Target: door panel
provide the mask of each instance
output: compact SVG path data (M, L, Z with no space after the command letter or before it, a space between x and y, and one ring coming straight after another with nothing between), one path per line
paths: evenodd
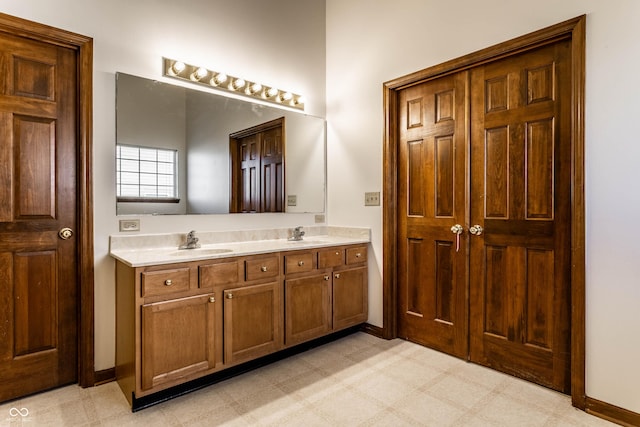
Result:
M566 41L475 68L471 72L471 182L470 223L483 226L483 235L470 236L470 360L525 378L561 391L569 392L570 222L570 117L570 42Z
M233 364L262 356L278 350L283 346L283 316L281 288L281 284L272 281L272 283L260 284L224 290L224 364Z
M259 155L260 149L260 145L258 135L251 135L241 140L240 145L240 156L241 160L240 169L242 178L241 193L242 212L258 212L260 202L258 190L260 187L260 175L259 171L260 165L260 159Z
M3 166L0 173L0 293L0 402L77 381L77 256L75 235L65 241L58 237L58 231L65 227L77 230L76 209L76 135L77 65L74 51L4 34L0 37L0 162Z
M283 161L284 155L283 150L282 137L283 127L279 127L262 132L262 156L261 160L262 180L262 186L261 190L262 212L284 212L284 196L283 192L284 186L284 165Z
M399 336L460 357L466 356L466 262L465 235L458 242L450 227L456 224L465 224L465 191L466 139L465 121L466 72L421 84L401 91L399 102L399 122L400 144L399 152L398 233L399 295Z
M324 274L314 276L287 280L285 280L285 342L288 346L306 341L329 333L332 328L332 311L331 276Z
M144 391L159 385L187 377L196 373L211 370L215 367L216 361L214 302L210 300L214 295L203 295L142 305L141 316L143 328L141 342L142 353L141 358L142 371L141 386Z

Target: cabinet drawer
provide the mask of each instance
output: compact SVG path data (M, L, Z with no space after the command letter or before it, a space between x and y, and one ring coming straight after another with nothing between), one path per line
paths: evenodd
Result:
M216 264L202 265L199 267L200 279L200 288L239 283L243 280L243 263L237 260L232 261L217 263Z
M361 263L367 261L367 248L363 246L364 247L360 247L348 248L346 251L346 264L356 264Z
M145 297L189 290L190 286L190 268L175 268L177 269L142 272L141 285L141 296Z
M258 258L253 258L245 260L245 270L246 280L249 281L267 278L277 277L279 274L279 268L278 255Z
M318 251L318 268L320 269L333 267L340 266L344 264L344 250L340 249L332 248Z
M308 272L314 269L314 252L303 252L285 256L285 274L291 274L303 272Z

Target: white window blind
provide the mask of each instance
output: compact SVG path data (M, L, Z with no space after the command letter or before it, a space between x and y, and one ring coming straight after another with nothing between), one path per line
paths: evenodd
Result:
M125 145L116 145L116 153L117 197L125 199L177 199L177 181L176 177L177 165L177 150Z

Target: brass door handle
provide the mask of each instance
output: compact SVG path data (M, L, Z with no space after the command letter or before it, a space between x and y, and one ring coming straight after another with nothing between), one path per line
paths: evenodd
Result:
M70 239L73 235L74 233L72 229L68 227L66 227L59 230L58 235L62 240L66 240Z
M173 284L171 279L167 279L164 284L167 286L171 286Z
M214 296L210 296L209 298L209 302L212 303L214 303L216 301Z
M233 299L233 295L232 293L228 293L226 296L227 299Z
M334 277L337 279L341 278L340 277L340 273L336 273Z
M454 234L459 235L463 233L464 229L464 227L463 226L459 224L456 224L451 227L451 232Z
M325 275L324 278L325 281L329 281L330 280L330 276L329 275Z
M266 266L262 266L261 269L262 272L267 272L267 268Z
M303 266L304 265L304 261L299 261L298 264L298 266Z
M469 228L469 230L470 234L478 236L482 234L483 232L483 227L477 224Z

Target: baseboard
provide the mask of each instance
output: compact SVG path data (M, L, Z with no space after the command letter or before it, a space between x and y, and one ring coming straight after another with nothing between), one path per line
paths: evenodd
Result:
M377 337L383 339L384 339L384 329L370 324L368 323L363 323L361 327L361 331Z
M624 426L631 427L640 426L640 414L593 398L587 397L586 400L586 406L585 411L590 414L621 425Z
M113 381L116 379L115 374L115 367L114 367L103 370L95 372L95 383L94 385L96 386Z

